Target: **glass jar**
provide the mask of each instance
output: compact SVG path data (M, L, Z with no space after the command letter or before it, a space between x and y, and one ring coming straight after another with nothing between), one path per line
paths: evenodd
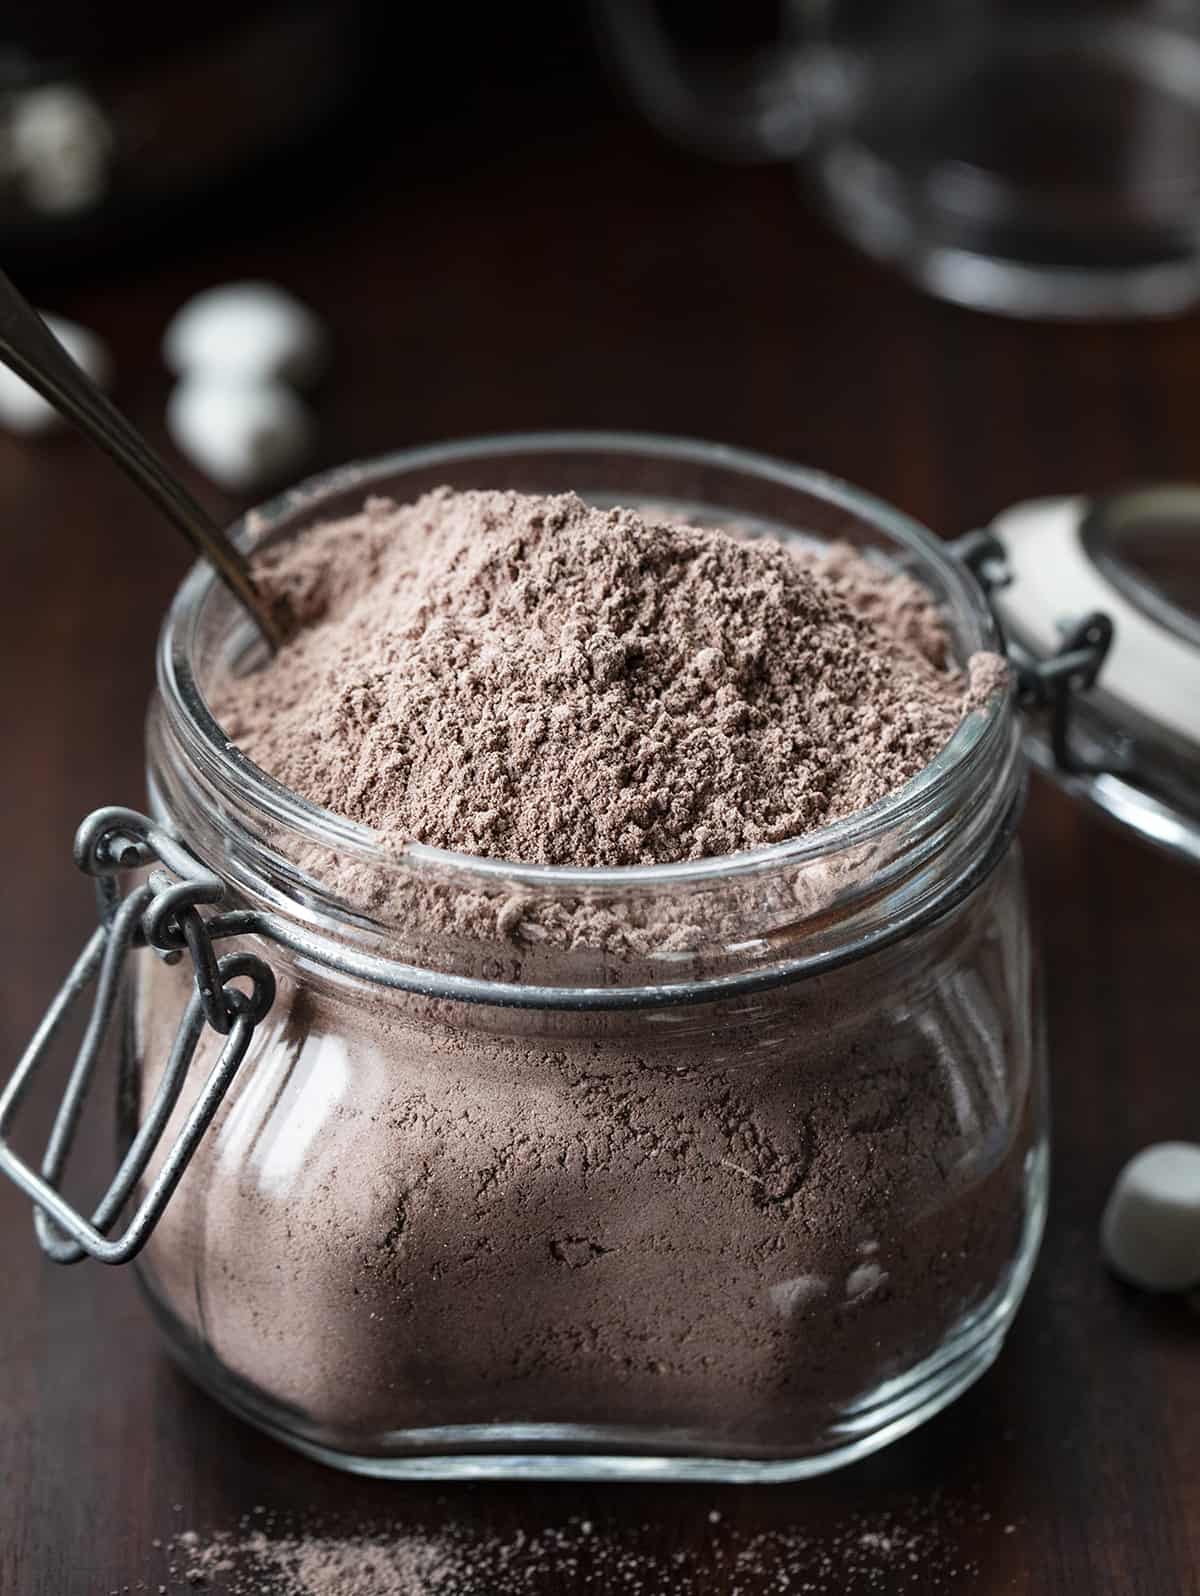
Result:
M278 994L138 1264L142 1284L176 1358L214 1396L295 1447L346 1468L383 1475L514 1475L771 1480L814 1474L867 1453L931 1417L994 1359L1027 1283L1044 1220L1047 1174L1044 1080L1015 828L1025 784L1011 697L1003 691L966 720L936 762L892 798L809 837L735 856L654 868L578 870L522 866L411 846L402 851L280 788L227 743L204 700L216 672L254 664L255 639L240 611L205 568L185 581L163 629L147 739L154 814L220 882L250 934L222 942L271 964ZM655 504L714 524L850 543L904 565L942 601L959 659L1000 644L981 590L921 527L829 478L728 449L634 436L565 434L489 440L411 452L321 478L249 516L239 531L245 545L273 543L383 493L405 501L436 485L578 492L599 503ZM128 1143L161 1081L192 985L191 968L138 956L122 1131ZM176 1129L191 1109L223 1039L205 1030L171 1118Z

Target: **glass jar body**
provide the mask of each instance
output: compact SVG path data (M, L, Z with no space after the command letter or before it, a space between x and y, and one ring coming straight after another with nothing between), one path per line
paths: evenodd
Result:
M1018 1303L1035 1253L1046 1201L1045 1110L1019 863L1013 853L949 920L842 970L752 997L646 1014L519 1013L376 991L317 972L269 947L281 993L228 1100L149 1245L141 1276L178 1356L222 1400L295 1443L354 1468L383 1473L417 1472L789 1476L817 1470L869 1449L934 1412L991 1363ZM189 972L146 958L139 968L136 1103L151 1097L188 989ZM202 1081L218 1041L210 1034L192 1075Z
M226 884L228 908L259 917L245 943L272 965L280 993L142 1259L140 1277L177 1357L219 1399L292 1444L342 1466L377 1474L772 1479L816 1473L883 1445L937 1411L991 1363L1020 1300L1041 1235L1046 1188L1044 1079L1019 860L1011 836L1024 784L1010 700L1001 694L903 794L835 828L751 855L636 871L549 871L410 848L398 859L239 764L204 708L205 681L239 655L237 613L200 575L186 583L166 625L149 732L150 785L157 813ZM996 643L982 598L919 528L839 483L726 450L673 441L568 435L447 447L340 474L261 512L246 532L271 538L344 511L374 490L408 497L440 481L552 491L580 484L602 502L664 502L727 525L842 539L902 559L942 600L959 660ZM132 1133L158 1083L189 988L188 971L141 956L125 1132ZM206 1033L174 1117L184 1116L219 1044Z

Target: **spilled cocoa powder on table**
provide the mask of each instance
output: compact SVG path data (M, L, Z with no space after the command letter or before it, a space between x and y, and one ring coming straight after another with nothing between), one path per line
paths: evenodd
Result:
M982 655L962 674L949 658L946 623L920 584L842 547L831 551L654 520L632 510L591 508L572 494L550 498L440 489L407 506L372 498L359 515L318 527L255 562L256 579L292 639L262 671L218 684L213 709L232 741L284 784L325 807L395 838L523 862L569 866L645 865L724 854L786 839L852 814L892 792L931 761L969 710L996 687L999 661Z
M934 1596L974 1587L980 1564L959 1543L989 1538L991 1515L970 1501L945 1504L927 1496L900 1502L893 1511L853 1513L819 1527L743 1528L712 1508L686 1534L687 1552L665 1548L662 1524L615 1523L579 1516L548 1523L535 1511L520 1531L485 1531L462 1522L348 1530L280 1522L270 1513L246 1515L238 1531L203 1535L187 1530L166 1548L171 1590L209 1591L214 1596L510 1596L571 1589L611 1596L685 1596L717 1591L733 1596L769 1591L796 1596L864 1596L883 1589L912 1596Z

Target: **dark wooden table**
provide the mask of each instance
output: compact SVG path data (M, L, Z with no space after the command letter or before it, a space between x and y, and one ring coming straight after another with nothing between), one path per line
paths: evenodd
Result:
M793 1589L1196 1596L1200 1578L1200 1318L1181 1301L1153 1302L1116 1286L1097 1260L1096 1223L1115 1171L1144 1142L1200 1134L1198 943L1199 880L1037 788L1023 832L1043 954L1054 1091L1055 1174L1050 1229L1032 1287L1000 1364L944 1416L877 1458L814 1483L783 1488L422 1487L359 1482L309 1464L233 1421L172 1371L128 1275L89 1264L64 1272L40 1261L25 1204L0 1184L0 1591L6 1596L72 1596L169 1584L163 1542L183 1528L230 1529L253 1504L296 1515L318 1503L336 1525L458 1522L471 1535L564 1523L579 1513L647 1559L646 1593L674 1589L673 1554L701 1589L734 1590L716 1554L772 1529L799 1545ZM821 466L872 489L949 534L1026 495L1196 474L1200 319L1131 327L1056 328L985 319L925 300L833 239L807 209L788 172L714 169L667 150L613 112L526 121L487 149L449 135L435 159L396 157L341 194L321 193L293 217L155 260L78 273L51 303L99 329L117 352L120 401L157 438L168 384L156 351L168 314L192 290L235 275L279 278L323 311L337 339L337 362L321 401L320 465L448 435L562 425L646 428L725 439ZM141 725L158 619L185 565L181 549L102 459L66 436L34 445L0 438L0 747L4 748L0 1061L14 1060L90 924L90 894L68 864L72 827L94 804L141 801ZM921 1525L921 1562L837 1557L857 1527ZM98 1185L111 1157L107 1115L98 1113L82 1141L80 1178ZM782 1553L735 1584L747 1594L777 1590ZM565 1592L573 1579L543 1570L528 1588Z

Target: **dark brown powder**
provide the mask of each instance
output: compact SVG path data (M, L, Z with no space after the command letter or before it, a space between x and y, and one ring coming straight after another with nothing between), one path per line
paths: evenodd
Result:
M524 862L580 866L648 864L712 856L783 840L853 813L894 791L939 753L969 706L970 682L950 662L946 629L929 594L917 582L844 549L821 551L591 507L572 495L549 498L441 489L406 507L374 498L358 516L319 527L257 563L257 579L294 636L263 671L218 684L214 710L233 741L287 787L391 837Z

